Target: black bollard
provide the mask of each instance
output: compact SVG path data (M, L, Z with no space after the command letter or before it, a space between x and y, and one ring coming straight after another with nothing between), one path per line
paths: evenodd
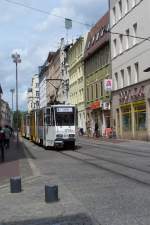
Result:
M21 192L21 177L19 176L15 176L17 177L11 177L10 180L10 192L13 193L17 193Z
M58 185L53 186L45 185L45 202L48 203L54 202L58 201Z

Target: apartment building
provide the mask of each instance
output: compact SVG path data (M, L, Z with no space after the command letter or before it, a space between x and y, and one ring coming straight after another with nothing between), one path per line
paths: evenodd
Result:
M85 100L85 86L84 67L84 63L83 58L84 54L84 50L87 36L85 34L85 37L79 37L72 45L68 53L69 73L69 103L72 104L76 105L78 112L78 127L83 129L84 133L86 130L86 119Z
M86 121L87 129L91 128L89 129L92 136L97 125L99 132L101 136L105 135L106 128L110 128L110 116L111 118L110 109L110 92L106 92L104 86L106 80L111 78L110 69L110 54L109 37L109 33L107 32L109 28L109 13L106 13L91 29L88 34L85 48L84 57L84 67L86 95L85 97L86 109L87 118Z
M32 81L31 88L28 88L27 94L27 98L28 112L33 111L31 110L38 109L39 107L39 78L38 74L36 74L32 77Z
M146 38L150 37L150 30L149 26L150 18L149 10L150 6L150 2L145 0L110 0L110 20L111 42L111 53L112 67L113 89L112 99L113 111L113 125L116 129L117 136L122 138L137 139L141 139L146 140L150 139L150 92L150 74L143 71L150 66L150 46L149 42Z

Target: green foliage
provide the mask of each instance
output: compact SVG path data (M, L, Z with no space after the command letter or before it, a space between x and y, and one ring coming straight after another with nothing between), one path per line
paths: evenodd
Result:
M16 110L13 114L13 125L14 129L17 129L17 114ZM23 113L24 112L18 111L18 127L20 130L21 126L21 121Z

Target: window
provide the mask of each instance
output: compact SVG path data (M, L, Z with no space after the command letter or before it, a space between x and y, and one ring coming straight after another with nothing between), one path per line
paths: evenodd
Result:
M126 14L129 10L129 0L126 0L125 11Z
M122 0L120 0L118 3L119 12L118 17L119 15L119 20L122 16Z
M93 100L93 85L91 85L91 100Z
M139 66L138 62L134 64L135 76L135 82L136 84L139 80Z
M113 54L114 52L113 56L115 57L117 54L117 42L115 38L113 41Z
M36 91L36 97L39 97L39 91Z
M134 113L135 117L134 115L135 121L135 130L137 131L141 131L146 130L147 126L146 128L146 105L145 103L141 103L141 104L134 105Z
M39 87L39 83L36 83L36 88L38 88Z
M134 36L133 40L133 44L134 46L137 42L137 37L136 39L137 33L137 24L136 22L133 26L133 36Z
M89 87L87 87L87 101L89 101Z
M116 22L116 8L114 6L113 11L113 26Z
M131 107L122 107L122 127L124 132L132 131L131 130L132 123L131 118Z
M120 53L124 52L123 51L123 35L121 33L119 36L120 44L119 54Z
M92 41L92 45L93 45L95 40L95 36L93 36Z
M98 84L96 83L95 88L96 100L98 97Z
M129 49L129 38L130 32L129 34L129 29L127 29L126 32L126 49Z
M127 85L131 85L131 67L129 65L127 68Z
M121 88L125 87L124 86L124 70L119 71L121 72Z
M96 35L96 41L98 41L100 33L98 32Z
M101 92L100 95L103 96L103 81L101 81L100 84L100 88Z
M114 86L115 90L118 89L118 73L115 73L114 79L115 77L114 81L115 79L114 85L115 83L115 88Z
M132 2L132 7L134 7L136 3L135 0L131 0Z

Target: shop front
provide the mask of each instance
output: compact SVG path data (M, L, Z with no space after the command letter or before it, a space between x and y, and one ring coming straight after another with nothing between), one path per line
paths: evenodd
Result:
M101 136L105 136L106 134L106 128L110 128L110 102L103 102L100 100L96 100L98 101L92 102L92 103L88 105L87 110L87 126L90 127L92 136L93 136L96 129L98 129L98 135Z
M149 104L150 84L140 85L141 84L133 86L132 87L123 89L114 93L113 94L113 116L114 124L116 131L118 137L127 139L131 139L148 140L149 138L149 129L150 125L149 120L150 122L149 114L150 108Z

